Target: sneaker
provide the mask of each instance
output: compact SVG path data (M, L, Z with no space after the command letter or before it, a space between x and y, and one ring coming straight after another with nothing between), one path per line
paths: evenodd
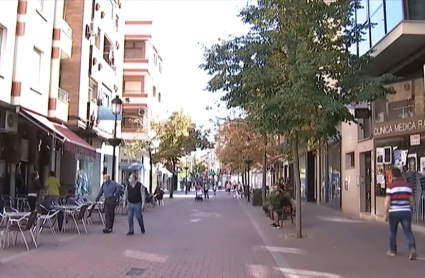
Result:
M280 226L280 225L273 223L271 226L274 228L279 228Z
M410 250L409 259L410 260L416 260L417 256L416 250L417 249L413 248Z
M387 253L387 255L392 257L396 256L396 252L391 250L388 250Z
M134 232L129 232L128 231L127 236L134 235Z

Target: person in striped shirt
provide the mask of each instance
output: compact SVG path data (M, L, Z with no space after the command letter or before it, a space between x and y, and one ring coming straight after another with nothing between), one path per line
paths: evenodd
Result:
M416 251L415 238L412 231L412 209L414 202L412 194L412 187L403 179L401 171L397 168L392 168L392 183L387 185L385 202L386 214L386 219L389 223L390 234L389 238L390 244L390 250L386 253L390 256L395 256L397 253L397 245L396 243L398 226L400 222L408 242L408 246L410 250L409 259L412 260L416 260Z

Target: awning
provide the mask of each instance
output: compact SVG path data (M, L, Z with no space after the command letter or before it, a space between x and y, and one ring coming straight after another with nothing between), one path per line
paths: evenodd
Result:
M119 165L120 169L125 170L130 170L134 171L136 170L140 170L144 169L144 165L141 163L127 163L121 162Z
M165 168L163 167L161 167L157 170L163 174L169 176L167 177L172 177L173 175L172 173Z
M64 125L57 124L51 121L45 117L34 113L27 110L23 108L20 108L19 113L21 116L28 120L47 132L53 133L57 139L61 140L64 144L64 149L69 152L74 153L78 153L94 157L96 156L96 149L73 132Z

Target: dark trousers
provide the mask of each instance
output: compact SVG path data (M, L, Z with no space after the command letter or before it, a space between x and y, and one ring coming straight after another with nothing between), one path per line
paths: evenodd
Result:
M209 191L208 190L204 190L204 199L209 199Z
M396 242L397 238L397 231L400 222L402 227L402 228L408 242L409 249L416 248L415 243L415 239L412 230L412 215L411 211L400 211L396 212L389 212L389 228L390 232L389 236L390 246L390 250L396 252L397 250L397 246Z
M115 215L116 199L114 198L108 198L107 200L106 198L104 205L105 215L106 225L106 229L113 229L113 227Z
M28 201L31 211L35 211L36 207L36 205L37 197L35 196L28 196Z

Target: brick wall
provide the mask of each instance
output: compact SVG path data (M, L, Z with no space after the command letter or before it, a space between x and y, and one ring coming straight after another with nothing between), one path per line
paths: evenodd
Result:
M73 36L72 57L62 61L61 68L60 87L69 93L69 123L72 125L76 125L78 120L80 79L81 72L80 68L81 62L89 62L87 61L81 61L81 49L82 41L85 30L83 24L84 4L84 0L74 0L70 1L67 1L67 5L65 19L73 30Z

